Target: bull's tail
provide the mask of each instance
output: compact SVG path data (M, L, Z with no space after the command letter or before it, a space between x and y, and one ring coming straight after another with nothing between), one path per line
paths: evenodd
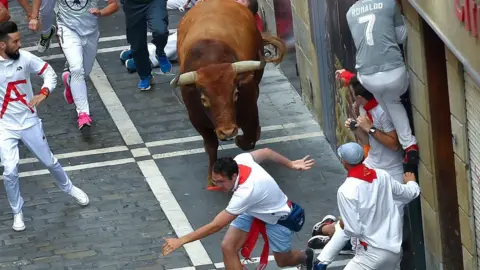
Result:
M283 40L275 36L273 36L267 33L262 33L262 37L263 41L265 57L266 62L269 63L279 64L283 60L285 53L286 50L286 46Z

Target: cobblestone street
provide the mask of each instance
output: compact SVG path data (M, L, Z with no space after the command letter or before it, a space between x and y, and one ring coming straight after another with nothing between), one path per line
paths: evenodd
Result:
M23 232L12 231L12 214L7 201L3 185L0 185L0 269L223 269L220 245L225 230L198 242L192 243L166 257L161 256L162 238L185 234L207 223L227 205L230 195L205 190L208 157L204 152L202 140L189 121L185 108L175 95L169 84L174 75L157 75L152 91L141 92L137 89L138 77L136 73L130 75L119 60L120 51L128 47L125 37L124 13L121 9L115 15L100 19L101 38L96 62L87 84L93 124L91 139L85 140L77 129L75 108L64 101L61 77L65 59L54 37L52 47L41 57L49 62L58 74L58 86L47 101L38 108L49 144L73 181L90 196L90 205L81 208L72 199L57 188L51 176L23 145L21 146L20 185L25 201L24 213L27 229ZM259 105L262 135L257 147L269 147L294 160L310 154L316 161L314 169L302 173L294 172L269 163L265 166L290 198L304 207L307 215L306 225L294 240L294 248L305 248L312 226L327 214L339 215L336 204L336 190L344 180L346 173L325 139L322 132L287 79L277 67L268 65L261 86ZM15 0L10 3L13 20L21 25L24 48L39 56L35 44L38 36L29 31L21 8ZM221 143L220 155L235 155L241 152L231 141ZM341 270L351 257L340 255L328 270ZM174 32L183 13L170 11L170 29ZM263 244L260 240L254 255L258 257ZM34 90L38 91L40 79L34 78ZM267 269L277 269L272 257ZM176 64L173 73L179 71Z

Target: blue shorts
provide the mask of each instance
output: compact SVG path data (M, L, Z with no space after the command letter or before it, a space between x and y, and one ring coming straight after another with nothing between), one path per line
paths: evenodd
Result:
M266 223L266 230L270 248L274 252L279 253L283 253L291 251L292 245L293 231L281 225L277 224L270 224ZM241 214L229 225L248 233L254 219L254 217L246 214Z

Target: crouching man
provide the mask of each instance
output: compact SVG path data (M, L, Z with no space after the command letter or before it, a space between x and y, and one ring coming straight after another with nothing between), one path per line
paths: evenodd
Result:
M364 165L364 152L362 146L352 142L340 146L337 151L343 165L348 172L346 180L340 187L337 194L337 201L341 217L339 224L346 237L356 238L360 245L355 256L346 266L345 270L373 270L396 269L401 258L401 247L403 235L402 220L396 200L407 204L420 195L420 190L413 173L405 173L405 184L401 184L394 180L386 171L379 169L371 169ZM316 269L325 269L320 265L316 265Z
M247 153L242 153L234 158L226 157L217 160L213 168L212 180L214 184L222 188L226 191L232 191L233 195L226 209L218 214L213 221L193 232L177 239L167 239L162 251L163 255L167 255L187 243L199 240L219 231L226 226L231 224L224 238L222 245L223 258L226 269L237 270L243 269L238 252L242 249L242 256L254 249L247 244L254 244L259 233L268 239L268 245L272 249L276 262L279 267L295 266L300 265L302 269L313 269L314 251L309 248L304 251L292 250L292 240L294 232L300 230L304 222L304 212L302 208L288 199L276 182L259 164L265 160L271 160L294 170L304 171L312 168L314 161L308 157L296 161L292 161L269 149L262 149ZM265 253L268 259L268 246L266 252L262 252L261 263L265 264ZM258 232L250 235L249 232Z

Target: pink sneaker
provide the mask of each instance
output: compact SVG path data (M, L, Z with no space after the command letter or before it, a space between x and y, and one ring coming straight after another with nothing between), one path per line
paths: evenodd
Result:
M88 114L84 113L80 113L78 117L78 125L80 130L87 126L90 127L92 122L92 120Z
M62 77L64 85L65 85L64 96L65 99L68 104L73 104L74 102L70 86L68 81L70 74L70 72L69 71L65 71L64 73L63 71Z

